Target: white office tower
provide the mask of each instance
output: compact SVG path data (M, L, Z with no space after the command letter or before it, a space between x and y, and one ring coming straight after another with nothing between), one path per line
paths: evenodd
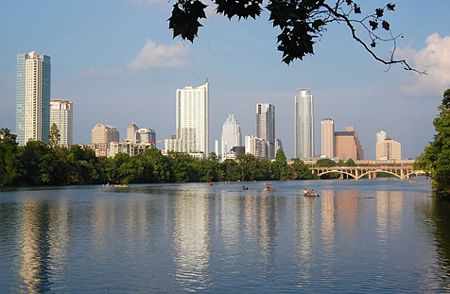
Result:
M334 124L334 120L330 118L326 118L322 120L321 121L321 157L326 158L333 158L334 156L334 135L335 131Z
M226 120L223 125L222 131L221 142L221 156L224 160L230 152L232 148L238 146L242 146L242 139L240 125L233 114L229 114Z
M92 138L92 144L108 144L112 142L119 142L119 133L117 129L115 127L103 124L99 124L95 125L91 132Z
M295 97L295 154L296 158L309 159L314 157L314 113L313 96L309 89L299 89Z
M376 143L376 160L401 160L401 143L398 142L388 137L385 139Z
M58 99L54 99L50 101L50 129L53 124L56 124L60 137L58 142L58 146L59 145L67 147L73 144L73 103L68 100Z
M31 140L35 140L48 142L50 123L50 102L51 78L50 57L35 51L25 54L19 54L17 57L16 96L16 124L17 142L22 145Z
M139 142L139 135L138 130L139 130L138 126L134 124L130 124L127 128L127 141L129 141L131 143L135 143Z
M387 133L384 131L377 131L376 134L376 143L381 142L379 141L384 141L387 137Z
M267 153L267 143L264 139L253 136L245 136L245 153L252 154L256 157L259 158L265 158Z
M272 159L275 157L275 106L267 103L258 103L256 106L256 137L264 139L267 145L265 158Z
M182 89L177 89L176 94L176 123L177 139L181 140L182 150L172 150L175 151L193 153L202 153L206 158L209 154L209 127L208 123L209 111L209 97L208 82L198 87L186 87Z

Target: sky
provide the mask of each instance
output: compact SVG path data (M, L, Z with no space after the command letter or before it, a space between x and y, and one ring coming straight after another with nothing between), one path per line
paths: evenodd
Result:
M388 17L392 30L405 36L397 42L396 57L407 59L417 69L427 71L427 76L403 70L401 66L393 66L389 69L372 59L364 49L352 40L348 29L336 24L329 26L315 47L315 54L288 65L281 62L282 55L277 49L276 38L279 29L273 28L265 12L259 19L242 21L229 20L208 8L208 17L193 44L173 37L167 22L174 1L160 0L86 0L68 1L46 0L35 1L15 0L0 0L0 126L15 130L15 75L17 54L35 51L51 56L52 76L52 98L70 99L74 104L74 143L90 143L91 128L98 123L114 125L119 129L122 138L126 138L126 128L132 122L143 128L154 128L159 142L175 133L175 93L177 88L202 85L208 78L210 89L210 150L214 150L214 139L220 139L222 126L229 113L234 113L241 126L242 135L252 135L256 133L255 103L270 103L276 106L276 136L281 139L288 157L294 157L294 96L298 88L310 88L314 96L315 118L315 153L320 154L320 119L334 118L336 130L342 130L347 126L354 126L364 149L366 160L375 158L375 135L378 130L385 130L390 137L402 143L402 158L413 158L418 156L434 135L433 119L437 114L443 91L450 87L450 1L434 0L396 0L396 11ZM378 53L383 57L389 53L380 45ZM364 10L372 1L360 1ZM385 1L374 1L381 6Z

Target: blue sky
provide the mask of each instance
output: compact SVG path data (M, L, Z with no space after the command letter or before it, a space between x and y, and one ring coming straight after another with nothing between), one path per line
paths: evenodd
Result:
M433 0L427 1L411 0L394 1L398 10L390 17L392 29L405 36L398 44L398 54L405 57L418 68L427 70L429 76L420 76L394 66L390 71L376 62L352 40L347 29L334 25L329 28L315 48L316 54L287 66L281 62L281 53L276 50L276 36L278 32L267 20L266 13L260 19L236 22L211 13L194 44L173 38L166 21L170 14L171 4L163 0L32 1L4 0L0 3L0 125L15 130L15 71L17 54L37 50L52 57L52 98L69 98L74 104L74 138L76 143L89 143L91 129L97 122L116 126L124 138L127 125L132 122L141 127L156 129L158 141L175 134L175 92L178 87L201 85L208 77L210 84L210 142L220 138L222 124L229 113L235 113L244 134L255 134L255 104L261 102L273 103L276 108L276 136L281 138L288 156L294 155L294 96L297 88L310 88L315 98L316 153L320 152L320 120L328 116L334 119L338 131L352 124L357 130L367 159L374 158L375 131L381 130L402 143L404 157L416 157L434 134L432 122L445 89L450 88L450 1ZM374 1L362 1L363 5Z

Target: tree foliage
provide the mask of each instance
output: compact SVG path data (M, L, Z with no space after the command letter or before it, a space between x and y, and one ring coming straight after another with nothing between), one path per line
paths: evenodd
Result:
M81 184L130 183L155 183L186 182L276 180L303 179L312 179L313 176L307 167L300 161L296 160L292 166L288 165L286 157L282 151L277 152L276 160L272 161L257 158L250 154L240 154L237 161L227 160L221 163L213 153L208 159L197 159L185 153L169 153L166 157L156 148L147 149L143 154L131 157L123 153L119 153L113 158L96 157L93 150L75 145L69 148L47 144L37 141L30 141L24 146L18 146L15 141L15 136L9 133L8 129L0 129L0 187L11 186L73 185Z
M442 103L438 108L439 112L438 116L434 119L433 123L436 132L433 141L427 146L419 157L416 163L418 167L425 170L431 175L433 182L433 186L440 195L444 195L446 197L450 197L450 89L447 89L444 93Z
M314 47L316 43L323 35L329 25L338 24L346 26L354 40L358 43L375 59L383 64L390 65L398 63L403 65L406 70L415 70L403 59L399 60L393 59L396 46L396 41L403 36L394 34L387 16L396 9L395 3L387 3L371 10L364 10L359 1L353 0L269 0L265 8L262 0L211 0L216 7L216 12L230 19L255 18L261 16L262 11L266 10L269 16L269 20L279 31L277 38L278 50L282 52L282 61L288 64L297 59L302 60L305 56L314 54ZM197 37L199 29L202 25L201 20L206 18L205 10L207 5L200 0L176 0L173 6L172 13L168 20L174 38L178 36L192 42ZM391 47L389 58L383 58L374 51L378 43L389 43Z

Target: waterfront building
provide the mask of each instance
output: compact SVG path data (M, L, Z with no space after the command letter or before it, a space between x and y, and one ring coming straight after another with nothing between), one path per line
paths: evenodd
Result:
M339 131L335 132L335 157L345 160L350 159L350 158L355 161L364 159L363 149L361 145L354 127L350 126L346 127L345 131Z
M385 139L376 143L376 160L401 160L401 143L398 142L388 137L385 138Z
M387 138L387 133L384 131L377 131L376 134L376 143L383 141Z
M266 158L267 154L267 143L265 139L256 137L251 135L249 136L245 136L245 153L252 154L256 157L259 158Z
M146 149L152 148L156 146L155 145L151 143L134 143L127 141L125 142L110 142L107 151L107 156L111 158L120 153L124 153L129 155L130 157L138 155L144 153Z
M115 127L108 125L102 124L99 124L95 125L91 132L92 138L91 142L93 143L91 144L105 144L109 145L109 143L114 142L119 142L119 132Z
M332 158L335 156L334 153L334 140L335 142L334 133L335 133L334 120L330 118L326 118L322 120L321 121L321 157L326 158Z
M177 89L176 94L176 138L166 139L165 143L164 154L171 151L178 152L185 152L190 154L195 157L203 158L209 156L209 85L207 81L206 83L197 87L193 87L189 86L182 89Z
M50 127L54 124L56 125L59 132L60 137L58 142L58 146L59 145L67 147L73 144L73 103L68 100L58 99L52 99L50 102Z
M271 104L265 103L258 103L256 106L256 137L264 140L267 144L266 149L267 154L263 157L267 158L272 159L275 157L275 106Z
M314 109L313 96L309 89L299 89L295 96L295 157L302 159L310 159L314 157Z
M139 127L135 124L130 124L127 128L127 141L132 143L136 143L139 142L139 132L138 134Z
M155 130L148 128L139 128L137 132L138 136L137 135L138 139L136 143L143 144L149 144L155 146L156 144L156 134Z
M233 114L229 114L226 120L223 125L222 129L221 142L221 157L226 158L228 153L232 150L233 147L240 146L242 145L242 139L240 125Z
M16 127L17 141L21 146L30 140L35 140L48 142L50 126L50 104L51 76L50 57L42 54L36 51L33 51L26 54L18 54L17 59L16 88Z

